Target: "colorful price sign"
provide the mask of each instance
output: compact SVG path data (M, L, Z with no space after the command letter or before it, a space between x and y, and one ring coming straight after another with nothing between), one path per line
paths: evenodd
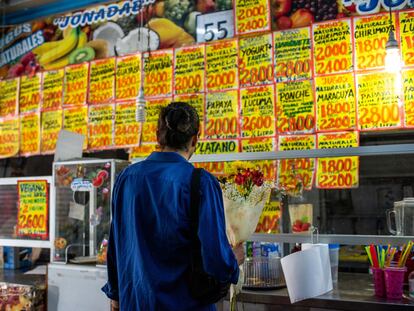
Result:
M414 70L412 69L410 70L404 70L402 73L403 77L404 99L404 118L405 116L404 123L405 127L414 127Z
M240 90L241 111L242 119L242 124L241 131L242 137L264 137L273 136L276 134L275 123L275 110L274 87L273 85L271 86L266 86L244 89Z
M200 45L198 46L186 47L175 49L174 76L174 94L190 94L199 93L204 91L205 77L204 79L205 67L205 45Z
M142 143L156 143L157 141L156 133L159 115L162 108L167 106L171 102L171 98L162 98L160 99L152 99L147 102L146 109L146 120L143 125L142 132Z
M122 57L118 57L116 60L116 101L119 102L135 99L137 97L141 83L141 54L135 54Z
M29 76L22 76L20 82L20 90L19 103L20 113L34 112L38 110L40 106L41 96L41 75L42 74L38 73L31 77Z
M401 114L402 114L399 103L399 86L396 86L396 75L385 72L360 75L357 75L358 95L358 118L359 128L362 130L369 130L382 129L397 128L401 126Z
M19 149L19 144L20 140L19 133L19 117L17 116L15 117L0 119L0 158L6 158L14 156L18 153Z
M90 66L89 85L89 89L88 100L89 104L107 104L113 101L114 97L114 84L115 58L107 58L105 59L92 61Z
M261 32L270 30L271 26L270 19L270 9L268 0L246 0L242 1L234 1L235 18L235 22L236 34L240 35L257 32Z
M173 68L173 50L167 49L168 50L157 51L150 54L144 54L144 70L145 74L144 85L144 93L146 97L157 97L172 96Z
M105 149L113 145L113 129L114 109L113 105L102 105L98 106L89 106L88 123L88 149L96 150L101 149Z
M59 109L62 107L63 89L64 70L61 69L56 71L47 71L43 72L42 86L43 98L42 106L42 110Z
M257 167L262 171L264 175L264 179L271 182L275 182L276 181L277 171L277 161L263 160L259 161L251 161L251 163L255 165ZM230 162L226 162L226 164L228 163Z
M238 98L238 92L234 90L235 91L229 91L213 93L208 93L206 97L206 138L211 139L221 139L238 138L239 129Z
M129 103L118 104L116 105L115 116L115 147L123 147L135 145L139 144L140 130L140 124L136 120L136 102L127 102Z
M307 80L302 81L278 83L277 86L277 126L279 134L286 133L290 134L303 133L310 133L314 131L315 123L315 118L314 99L311 81Z
M277 147L275 138L267 137L257 137L255 138L243 139L241 140L242 152L271 152L275 151Z
M184 95L174 96L174 100L176 101L180 101L185 102L189 104L196 109L199 116L200 122L200 126L199 139L204 139L205 135L204 123L205 113L205 98L204 94L197 94L195 95Z
M18 113L18 101L19 79L17 78L13 79L5 80L0 80L0 91L1 89L0 98L0 117L13 116Z
M274 79L273 52L273 40L271 34L265 34L265 35L243 38L239 39L239 67L240 87L246 87L273 83Z
M233 40L220 41L206 46L206 67L207 89L209 91L216 91L232 89L237 89L239 84L238 75L238 41L233 39Z
M41 125L41 150L42 154L54 153L59 132L62 128L63 122L62 115L63 117L63 112L60 108L59 110L55 110L47 111L42 112Z
M362 70L383 68L385 63L385 49L391 27L388 14L379 14L366 17L358 17L354 19L354 26L355 48L354 48L356 55L355 62L356 60L356 70ZM392 14L393 18L393 26L396 30L395 14Z
M195 153L200 155L213 154L220 154L235 153L239 152L239 141L237 140L220 140L216 141L199 141L196 147L196 151Z
M88 84L89 67L89 63L84 63L65 67L64 88L64 94L63 105L64 107L71 106L78 106L86 104Z
M226 162L196 162L195 164L194 162L194 167L198 168L202 168L214 175L216 177L224 176L225 174L225 170Z
M20 118L20 152L22 156L27 156L32 155L39 154L40 150L40 117L39 113L29 113L31 114L21 115Z
M295 81L295 80L310 79L312 76L312 51L310 27L274 32L274 44L276 79L277 82Z
M64 108L64 120L63 125L65 130L80 134L85 137L84 142L83 149L87 149L87 138L86 140L88 129L88 109L84 105L80 107L72 108Z
M295 159L284 159L280 160L278 168L278 177L277 182L279 189L283 189L289 192L296 193L301 188L308 190L312 189L315 167L315 159L311 158L299 158ZM302 150L308 150L315 149L316 145L316 137L313 135L296 135L292 136L279 136L279 151Z
M142 144L139 146L132 147L130 150L129 157L129 159L130 161L137 158L144 158L148 156L153 152L157 150L158 150L158 144L153 144Z
M49 187L46 180L20 180L18 183L18 221L16 229L17 235L21 237L23 236L38 237L44 239L48 239L48 223L49 221L48 216L49 196L48 198Z
M277 201L271 201L266 203L264 207L255 231L257 233L277 234L281 232L280 222L281 218L281 202Z
M402 59L405 66L414 66L414 10L409 12L399 12L399 26L401 42Z
M359 181L359 157L335 157L331 158L319 158L318 162L316 184L317 188L328 189L345 189L358 187ZM343 148L356 147L359 145L358 132L344 132L340 133L318 134L318 149L337 148Z
M316 75L319 75L349 71L353 69L352 54L351 23L351 19L345 19L341 20L333 21L322 23L313 24L313 37L314 45L315 63L314 63Z
M321 132L330 131L345 130L356 129L356 113L355 92L354 75L350 72L349 74L335 75L320 77L315 78L316 88L317 118L317 130Z

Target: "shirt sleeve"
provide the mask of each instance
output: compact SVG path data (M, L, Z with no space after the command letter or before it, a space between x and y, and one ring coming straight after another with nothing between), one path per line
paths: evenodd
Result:
M239 270L237 262L226 235L224 210L223 203L222 192L218 182L215 177L202 170L201 179L201 201L199 219L199 226L198 235L200 240L204 271L213 276L221 282L230 282L236 285L239 275Z

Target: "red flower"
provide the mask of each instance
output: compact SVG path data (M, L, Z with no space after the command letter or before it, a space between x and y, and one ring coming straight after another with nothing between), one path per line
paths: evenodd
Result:
M238 173L235 178L235 183L238 185L243 185L245 181L245 176L240 173Z

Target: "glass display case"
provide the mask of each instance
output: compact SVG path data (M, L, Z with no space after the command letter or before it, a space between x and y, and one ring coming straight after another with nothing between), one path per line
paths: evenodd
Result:
M67 162L54 162L53 167L53 174L54 200L56 207L54 241L50 260L55 263L96 264L106 264L106 250L111 218L111 200L112 190L117 174L129 164L125 161L115 160L83 160Z

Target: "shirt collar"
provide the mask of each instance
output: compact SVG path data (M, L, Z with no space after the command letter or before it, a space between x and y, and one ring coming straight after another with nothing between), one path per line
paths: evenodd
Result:
M175 152L153 152L148 156L147 160L153 161L164 162L188 162L184 157L179 154Z

